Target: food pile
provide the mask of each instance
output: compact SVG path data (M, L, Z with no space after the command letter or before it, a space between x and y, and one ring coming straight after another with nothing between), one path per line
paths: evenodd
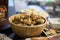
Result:
M43 24L45 21L45 19L43 17L36 15L32 13L30 15L25 12L22 12L22 14L21 12L19 16L15 16L13 21L12 22L19 25L31 26Z
M47 36L58 35L60 34L60 30L58 30L50 28L50 29L45 28L44 31Z

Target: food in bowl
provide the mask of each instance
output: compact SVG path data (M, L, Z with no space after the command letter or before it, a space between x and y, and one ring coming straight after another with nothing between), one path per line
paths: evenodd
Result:
M40 16L32 14L30 15L22 13L23 14L18 15L20 16L15 16L13 22L14 23L18 25L20 24L24 26L31 26L43 24L45 21L45 19L44 19Z
M23 11L25 12L22 12L18 14L14 15L9 18L9 21L11 25L11 27L14 33L19 36L23 38L31 37L35 37L40 35L45 27L46 27L46 19L43 17L39 16L35 14L34 15L32 11L30 15L27 11Z

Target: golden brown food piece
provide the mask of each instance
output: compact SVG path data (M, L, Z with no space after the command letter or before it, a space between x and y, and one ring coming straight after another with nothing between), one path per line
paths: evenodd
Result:
M54 29L50 29L48 30L52 33L50 34L57 35L56 31Z
M20 23L17 21L16 21L12 21L16 24Z
M28 21L28 19L24 19L23 23L24 21L25 25Z
M22 14L21 12L20 18L25 19L29 18L29 15L24 12Z
M18 26L23 26L23 23L18 23Z
M44 19L42 17L38 16L38 19Z
M39 24L42 24L46 21L43 19L38 19L35 21Z
M16 24L18 24L20 22L19 17L16 17L15 15L13 22Z
M33 19L31 20L35 20L39 17L38 16L33 14L33 13L29 16Z
M35 25L36 23L36 21L33 21L32 24Z
M16 17L15 15L14 20L19 21L20 18L17 16Z
M24 19L25 17L25 15L21 15L20 18Z
M34 24L31 24L31 26L34 26Z
M46 21L44 19L40 19L40 21L42 24Z
M26 24L30 26L32 22L31 18L28 18Z
M29 15L24 12L22 13L18 16L15 16L13 22L16 24L20 24L18 23L22 24L21 23L24 25L30 26L43 24L45 21L42 17L34 14L33 13Z
M46 34L50 36L52 35L50 31L46 31Z
M57 34L56 30L52 29L47 29L49 30L44 29L46 30L43 32L45 32L47 36L57 35Z
M21 17L20 22L22 23L24 21Z

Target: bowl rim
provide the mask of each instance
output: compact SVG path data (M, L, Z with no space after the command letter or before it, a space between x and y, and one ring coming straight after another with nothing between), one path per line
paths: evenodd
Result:
M17 14L10 16L9 19L10 24L12 24L16 26L27 27L33 27L33 26L24 26L18 25L14 23L13 23L11 19L15 17L14 16L20 15L21 14ZM34 28L35 27L39 27L45 24L47 24L47 22L46 18L45 18L41 16L41 17L45 19L45 22L42 24L38 25L34 25Z

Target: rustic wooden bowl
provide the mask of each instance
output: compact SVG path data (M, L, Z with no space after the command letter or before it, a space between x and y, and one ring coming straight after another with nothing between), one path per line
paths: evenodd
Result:
M29 37L35 37L40 35L43 30L46 26L46 20L45 23L44 24L33 26L25 26L17 25L12 22L12 19L13 21L15 16L19 16L21 14L17 14L12 16L9 18L9 21L11 25L11 27L14 33L19 36L24 38ZM45 18L43 19L47 20Z

